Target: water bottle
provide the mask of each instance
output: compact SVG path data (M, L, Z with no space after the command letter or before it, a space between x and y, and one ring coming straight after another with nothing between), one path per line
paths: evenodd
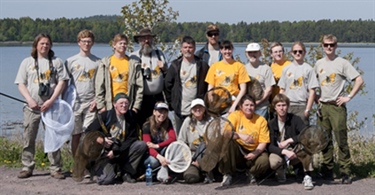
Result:
M146 186L151 186L152 184L152 170L150 164L148 164L147 167L145 176L146 178Z

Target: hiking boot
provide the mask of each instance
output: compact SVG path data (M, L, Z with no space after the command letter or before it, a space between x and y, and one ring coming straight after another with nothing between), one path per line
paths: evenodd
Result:
M285 183L286 181L286 171L284 167L280 167L282 168L277 169L276 173L277 175L277 181L280 183Z
M223 176L223 179L221 183L221 186L227 186L231 185L232 181L232 176L228 174L227 174Z
M314 186L312 182L312 178L308 175L307 174L304 178L302 183L303 183L305 191L306 190L311 190L315 187Z
M16 176L21 179L28 178L32 176L32 172L30 171L23 170Z
M126 173L122 176L122 178L123 182L132 183L136 183L136 180L131 177L130 174Z
M324 173L322 172L318 173L317 177L322 179L325 180L330 181L334 181L334 177L332 171L328 171Z
M51 173L51 177L55 178L56 179L65 179L65 175L60 171L56 171L56 172Z
M351 184L352 182L351 176L350 178L348 175L344 175L342 178L342 182L341 180L342 184Z

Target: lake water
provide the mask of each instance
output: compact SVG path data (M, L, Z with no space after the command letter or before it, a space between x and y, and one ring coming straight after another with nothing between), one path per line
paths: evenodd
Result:
M357 95L348 105L348 111L359 111L358 120L364 120L365 124L364 128L360 132L365 135L371 135L375 134L374 120L372 116L375 112L374 100L375 98L375 48L371 47L364 48L354 47L344 47L339 49L341 52L340 56L343 56L348 53L353 52L355 57L359 57L360 61L358 65L364 72L363 77L365 81L368 94L361 96ZM30 56L31 46L8 46L6 47L0 46L0 92L4 93L23 100L14 82L21 61L26 57ZM8 132L7 129L13 128L12 124L18 124L18 129L21 129L23 118L23 114L22 110L23 104L21 103L0 95L0 136L7 136ZM64 60L78 52L78 46L74 44L67 45L54 45L53 49L58 57ZM92 47L92 52L99 57L103 57L112 54L112 48L107 44L97 44ZM244 44L239 44L235 46L234 55L240 54L239 55L242 61L246 61L244 52L246 45ZM203 45L197 45L198 50Z

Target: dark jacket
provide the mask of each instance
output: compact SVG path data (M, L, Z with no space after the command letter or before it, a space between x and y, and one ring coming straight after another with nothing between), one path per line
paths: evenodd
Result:
M208 64L210 56L208 48L208 42L207 42L204 47L199 50L195 53L195 55L202 59L202 60ZM219 61L222 60L222 55L219 51Z
M181 66L183 58L180 57L172 61L171 65L168 70L165 78L165 82L164 91L166 98L171 110L174 110L176 115L180 115L181 113L182 92L182 88L180 74ZM209 68L208 64L196 56L194 56L197 67L197 93L196 98L204 98L205 93L207 92L208 85L205 81L206 75Z
M113 150L114 154L120 154L128 150L131 144L134 142L138 140L138 134L136 126L136 120L135 115L132 110L128 110L126 114L125 115L125 137L116 138L120 141L120 147L115 150L114 148ZM86 131L100 131L104 133L106 137L111 137L110 130L112 126L118 122L115 110L116 109L112 109L108 111L103 112L97 116L102 118L103 123L107 130L104 130L101 125L98 118L94 120L92 124L90 124Z
M293 139L294 143L291 147L292 147L296 146L294 145L299 142L298 137L300 133L306 126L300 117L290 113L287 113L287 118L285 122L285 129L284 140L291 138ZM277 116L271 120L268 124L270 133L270 143L269 143L267 148L269 153L274 153L280 155L278 156L282 156L281 151L283 150L282 149L278 147L278 142L280 142L280 133L278 123L278 118Z

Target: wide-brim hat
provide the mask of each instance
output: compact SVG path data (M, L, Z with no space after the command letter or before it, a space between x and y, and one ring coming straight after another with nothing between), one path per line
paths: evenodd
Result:
M140 42L138 40L140 37L149 36L155 37L157 35L153 34L152 33L152 32L150 28L144 28L140 30L139 33L140 34L138 34L133 37L135 42L138 43Z

